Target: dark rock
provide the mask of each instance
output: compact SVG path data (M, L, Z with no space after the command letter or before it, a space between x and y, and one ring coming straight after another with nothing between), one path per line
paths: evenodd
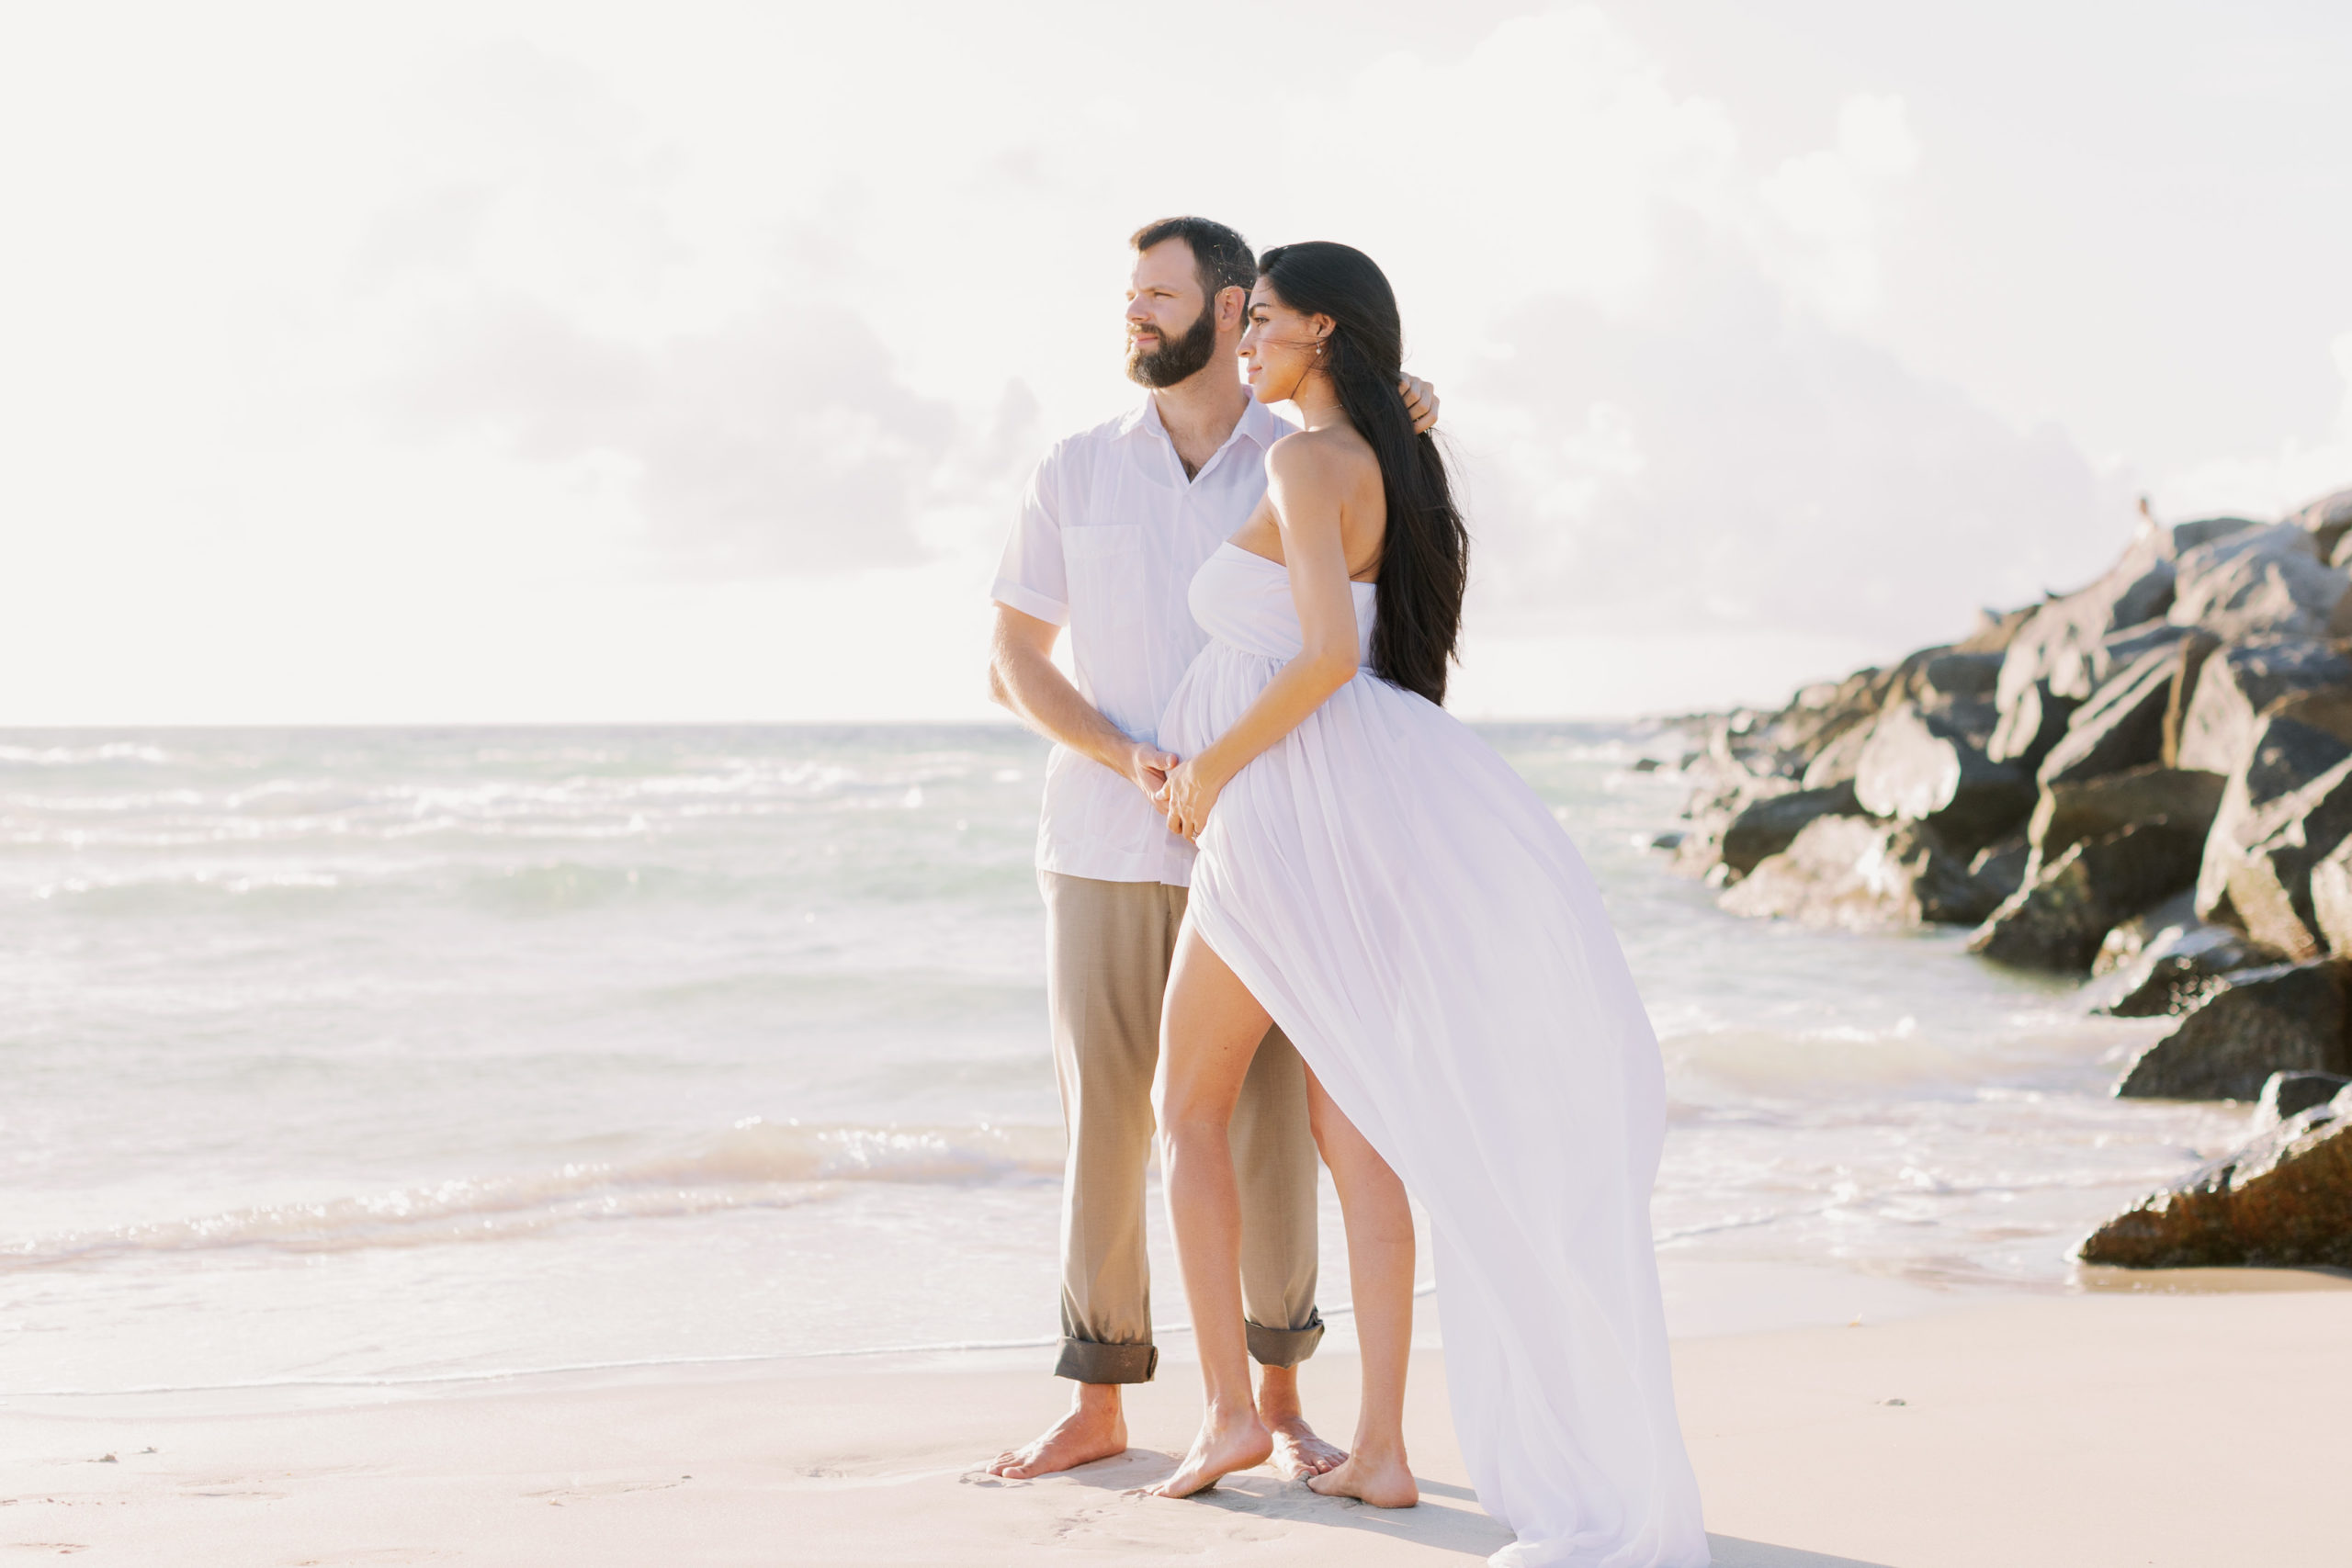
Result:
M2352 705L2342 691L2328 689L2282 697L2256 724L2252 743L2225 787L2208 840L2199 882L2198 908L2204 919L2245 925L2231 900L2228 881L2256 846L2307 814L2311 803L2300 795L2352 756ZM2333 846L2333 840L2311 849L2312 859L2320 858Z
M2142 913L2119 922L2109 933L2093 965L2094 975L2106 975L2138 963L2153 943L2172 928L2203 924L2195 914L2193 892L2175 896Z
M1813 790L1852 784L1859 770L1860 759L1869 741L1871 726L1864 722L1844 730L1822 747L1809 764L1802 781L1804 788Z
M2157 761L2161 754L2164 719L2180 668L2177 646L2152 647L2116 674L2073 715L2064 736L2048 754L2037 773L2042 785L2091 778Z
M2232 774L2241 767L2251 749L2261 714L2280 699L2298 693L2331 688L2352 688L2352 659L2332 643L2313 638L2266 638L2219 649L2202 666L2177 727L2171 761L2180 768Z
M1855 791L1849 784L1830 788L1812 790L1801 789L1753 798L1735 813L1722 833L1720 858L1743 876L1766 858L1786 850L1806 825L1822 815L1851 815L1857 810Z
M2352 1077L2321 1072L2275 1072L2264 1085L2257 1108L2257 1123L2271 1127L2316 1106L2327 1105L2352 1084ZM2352 1113L2352 1105L2338 1110L2337 1115Z
M2290 516L2289 521L2303 528L2312 536L2314 549L2320 558L2338 566L2347 564L2338 558L2340 541L2347 531L2352 531L2352 488L2331 493L2307 504Z
M2259 635L2340 636L2352 623L2335 624L2339 611L2352 611L2344 602L2352 579L2326 564L2316 549L2314 534L2295 522L2284 522L2266 527L2243 529L2185 552L2177 562L2176 596L2167 616L2176 625L2199 626L2229 641Z
M2328 852L2312 869L2310 888L2312 911L2320 937L2331 953L2352 955L2352 838L2348 838Z
M2133 1268L2243 1266L2282 1267L2352 1267L2352 1114L2337 1114L2332 1102L2293 1116L2230 1157L2208 1167L2170 1190L2151 1196L2100 1227L2082 1244L2076 1255L2083 1262Z
M2199 881L2200 896L2205 892L2205 874L2218 874L2222 887L2213 906L2226 905L2235 921L2252 935L2296 959L2313 957L2325 949L2312 897L2311 874L2317 863L2352 834L2352 757L2347 757L2320 777L2250 813L2234 826L2235 841L2209 852Z
M1971 852L2018 825L2033 807L2033 787L2021 768L1988 760L1979 741L1943 716L1924 709L1917 701L1906 700L1891 706L1874 727L1859 761L1854 784L1860 806L1874 816L1929 823L1951 846Z
M2275 965L2282 955L2240 932L2198 919L2193 910L2193 895L2183 895L2116 926L2108 935L2093 965L2095 975L2120 971L2108 988L2110 999L2092 1011L2127 1017L2176 1016L2189 1012L2239 973Z
M2125 1098L2254 1100L2272 1072L2285 1071L2344 1072L2352 1068L2352 1049L2346 1043L2346 961L2330 959L2282 965L2236 974L2188 1012L2174 1031L2142 1052L2114 1090Z
M2222 775L2150 764L2098 777L2061 781L2045 786L2027 828L2027 837L2043 862L2052 861L2075 842L2102 835L2137 822L2160 820L2192 829L2202 841L2214 818L2227 783Z
M1631 765L1631 771L1637 773L1650 773L1658 771L1662 765L1660 760L1654 757L1645 756L1635 760Z
M2162 616L2170 606L2174 591L2174 560L2179 547L2166 529L2144 529L2110 570L2084 590L2053 598L2038 608L2007 646L1996 692L1997 704L2005 714L2028 686L2040 682L2060 697L2088 697L2098 682L2094 671L2099 648L2115 631Z
M1876 718L1897 682L1941 649L1915 655L1898 671L1861 671L1838 682L1817 682L1802 690L1788 706L1775 715L1734 715L1712 743L1721 757L1751 776L1803 780L1821 754L1851 733L1866 730ZM1826 787L1848 780L1829 777L1807 787Z
M1860 930L1911 927L1923 923L1978 920L1993 900L1970 874L1967 863L1927 824L1824 816L1808 824L1786 851L1767 859L1719 901L1724 910L1744 916L1781 918L1816 926Z
M1675 850L1685 840L1687 834L1679 830L1665 830L1653 835L1647 846L1654 851L1669 852Z
M2178 767L2181 740L2189 704L2207 659L2222 646L2217 638L2201 630L2194 630L2177 647L2175 658L2178 660L2164 719L2159 761L2168 767Z
M2120 921L2152 907L2194 882L2203 836L2192 828L2164 823L2143 823L2073 845L1992 912L1968 943L1970 951L2003 964L2065 972L2087 972L2108 931Z
M1922 660L1905 695L1912 696L1931 710L1967 705L1992 707L2004 656L2001 652L1964 652L1954 649L1939 652ZM1989 711L1984 716L1988 725L1995 716Z
M1986 746L1988 758L1996 761L2014 761L2029 769L2036 769L2065 733L2068 722L2082 700L2056 695L2043 680L2027 684L2009 706L1999 711L1996 728Z
M2024 884L2034 855L2033 847L2023 833L2017 833L1979 851L1970 863L1969 871L1982 893L1994 906L2014 895Z

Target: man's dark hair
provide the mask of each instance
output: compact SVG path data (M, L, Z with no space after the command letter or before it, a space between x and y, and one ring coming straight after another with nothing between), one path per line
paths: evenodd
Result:
M1249 291L1258 279L1256 256L1242 235L1228 226L1197 216L1175 216L1153 221L1136 231L1129 243L1139 254L1170 239L1180 239L1187 244L1195 259L1196 272L1206 302L1213 302L1219 292L1230 287Z

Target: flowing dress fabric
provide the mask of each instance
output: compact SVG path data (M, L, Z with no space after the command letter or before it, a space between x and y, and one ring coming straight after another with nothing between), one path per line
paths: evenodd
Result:
M1710 1561L1697 1489L1677 1422L1648 1205L1663 1136L1665 1092L1658 1048L1607 916L1582 859L1549 810L1503 760L1451 714L1364 670L1227 784L1200 838L1187 919L1294 1041L1335 1101L1395 1169L1431 1218L1451 1403L1462 1449L1482 1506L1519 1539L1490 1561L1509 1568L1698 1568ZM1230 727L1304 641L1284 567L1227 544L1196 574L1189 604L1212 640L1189 669L1158 729L1161 745L1190 757ZM1361 663L1369 649L1374 588L1355 585Z

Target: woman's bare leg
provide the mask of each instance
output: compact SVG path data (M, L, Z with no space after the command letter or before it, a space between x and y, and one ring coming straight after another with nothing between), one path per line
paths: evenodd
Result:
M1156 1103L1165 1197L1202 1362L1206 1409L1201 1431L1174 1475L1148 1492L1179 1498L1212 1486L1223 1474L1265 1462L1273 1442L1252 1397L1239 1270L1241 1216L1227 1131L1249 1066L1271 1021L1254 998L1188 923L1182 929L1164 1004Z
M1393 1170L1333 1102L1310 1069L1307 1075L1310 1122L1324 1162L1331 1171L1344 1216L1363 1377L1359 1424L1348 1460L1325 1473L1309 1477L1306 1484L1324 1495L1351 1496L1385 1508L1410 1506L1418 1502L1418 1488L1407 1459L1402 1432L1403 1405L1412 1330L1415 1237L1406 1190Z

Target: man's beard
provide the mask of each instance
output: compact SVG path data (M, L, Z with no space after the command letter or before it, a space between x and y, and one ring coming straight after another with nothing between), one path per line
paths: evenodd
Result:
M1180 339L1170 343L1162 333L1159 346L1148 352L1130 347L1126 370L1130 378L1148 388L1162 389L1178 384L1203 369L1216 354L1215 312L1205 304L1192 327Z

